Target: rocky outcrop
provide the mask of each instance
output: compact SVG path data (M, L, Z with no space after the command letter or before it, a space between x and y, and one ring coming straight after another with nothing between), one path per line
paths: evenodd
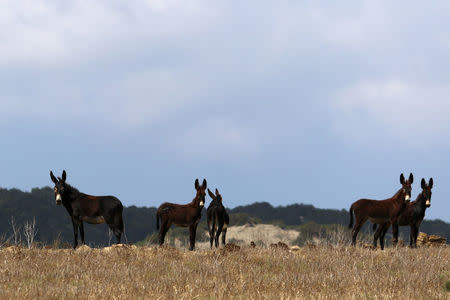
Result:
M426 233L420 232L417 239L417 244L421 246L445 246L447 241L446 238L436 235L427 235Z

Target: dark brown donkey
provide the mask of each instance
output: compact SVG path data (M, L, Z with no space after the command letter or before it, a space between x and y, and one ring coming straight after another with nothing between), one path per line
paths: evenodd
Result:
M410 247L416 247L419 228L424 218L426 209L430 207L431 203L432 190L433 184L433 180L434 179L430 178L428 185L423 177L421 183L422 192L418 195L415 201L408 203L405 209L401 214L398 219L398 224L394 225L392 229L393 233L393 245L396 245L398 241L398 226L410 226ZM376 246L377 239L380 238L380 245L382 240L384 241L384 238L390 224L386 223L379 226L377 230L374 235L374 243ZM377 225L375 223L372 228L375 230Z
M384 223L395 224L398 222L398 218L410 200L411 194L411 185L413 182L413 174L411 173L408 180L406 182L403 174L400 175L400 183L402 184L402 188L391 198L384 200L378 200L360 199L352 204L350 210L350 221L349 228L353 228L352 233L352 245L356 246L356 238L359 231L366 221L369 220L373 223L380 224L386 224ZM384 249L384 241L380 241L381 249ZM353 214L355 215L356 221L353 227L353 225ZM374 245L376 247L375 242Z
M215 240L215 247L217 248L219 245L219 237L222 232L222 244L225 245L226 234L229 223L229 216L225 208L222 203L222 197L217 188L214 195L208 188L208 193L213 200L210 204L207 210L207 221L210 237L210 245L212 249L213 244L213 240Z
M92 196L80 192L75 188L66 183L66 173L64 169L61 177L56 178L51 171L50 174L51 179L55 184L54 188L56 204L59 205L63 205L67 210L72 220L74 236L74 242L73 247L76 248L78 244L78 228L80 232L82 245L85 243L83 221L92 224L96 224L107 223L109 227L113 232L117 239L117 243L120 243L121 237L124 227L122 216L123 206L119 199L113 196Z
M182 227L189 227L190 237L190 245L189 250L194 250L197 225L201 217L201 212L204 206L207 186L206 180L204 179L201 187L197 178L195 182L196 195L191 203L183 205L171 203L164 203L157 209L156 222L157 229L160 229L159 236L159 244L162 245L166 234L172 224ZM159 226L161 221L161 227Z

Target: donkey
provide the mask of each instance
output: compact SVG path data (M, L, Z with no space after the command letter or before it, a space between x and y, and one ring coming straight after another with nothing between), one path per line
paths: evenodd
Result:
M350 208L350 221L349 228L353 228L352 233L352 246L356 246L356 238L359 231L366 221L369 220L373 223L380 224L390 223L391 224L397 224L398 218L410 200L411 196L411 185L414 179L412 172L406 182L403 174L400 175L400 183L402 184L402 188L391 198L384 200L377 200L361 199L353 203ZM380 240L381 249L384 249L384 240ZM356 221L353 227L353 225L353 214L355 215ZM374 247L376 247L376 243L374 243Z
M82 244L85 244L83 221L92 224L97 224L106 223L113 232L117 239L117 243L120 243L124 227L122 215L123 210L123 206L120 200L113 196L92 196L80 192L66 182L66 171L63 170L62 176L57 179L50 170L50 177L56 186L54 188L56 204L64 206L71 217L73 226L74 239L73 248L75 249L78 244L78 228L80 232Z
M417 239L420 226L424 218L426 209L431 206L431 199L433 183L433 179L430 177L428 185L423 177L421 183L422 192L418 195L415 201L408 203L405 209L401 214L398 219L398 223L393 225L392 229L393 231L393 245L396 245L398 242L398 226L410 226L410 247L417 247ZM375 246L378 238L380 238L380 245L389 227L389 223L384 224L380 225L374 235L374 242ZM374 224L372 229L375 231L377 226L378 225Z
M210 239L210 245L212 249L213 244L213 240L215 240L215 247L218 248L219 244L219 237L222 232L222 245L225 245L226 234L229 223L229 216L225 208L222 203L222 197L217 188L214 195L208 188L208 194L213 200L210 204L207 210L207 222L209 231Z
M204 179L201 187L197 178L195 181L196 196L191 203L183 205L171 203L164 203L158 208L156 216L156 225L157 229L160 229L159 236L159 244L162 245L166 234L172 224L182 227L189 227L190 237L190 245L189 250L192 251L195 247L196 229L201 217L201 213L204 206L207 186L207 181ZM161 221L161 227L159 226Z

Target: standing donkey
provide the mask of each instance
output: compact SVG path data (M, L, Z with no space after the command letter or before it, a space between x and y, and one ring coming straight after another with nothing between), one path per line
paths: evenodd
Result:
M207 222L209 231L210 239L210 245L212 249L213 244L213 240L215 240L215 247L218 248L219 244L219 237L222 232L222 244L225 245L226 234L229 223L229 216L225 208L222 203L222 197L217 188L215 191L215 195L208 189L209 196L213 199L209 206L207 210Z
M78 228L80 232L82 245L85 243L83 221L92 224L96 224L107 223L109 227L113 232L117 239L117 243L120 243L124 227L122 216L123 206L119 199L113 196L92 196L79 192L77 189L66 183L66 171L64 170L61 177L56 178L50 170L50 178L55 184L54 188L56 204L64 206L71 217L73 226L74 240L73 248L75 249L78 244Z
M418 195L415 201L408 203L405 209L401 214L398 219L398 224L393 224L393 245L396 245L398 241L398 226L410 226L410 247L417 247L417 239L420 226L424 218L426 209L431 206L431 197L432 193L431 190L433 186L433 179L430 177L428 185L423 177L421 183L422 192ZM380 245L389 227L390 223L386 223L379 226L378 230L374 233L374 243L376 246L377 239L380 238ZM377 225L375 223L372 228L375 230Z
M190 237L190 245L189 250L192 251L195 247L196 229L201 217L201 212L204 206L207 186L207 181L204 179L201 187L197 178L195 181L196 196L191 203L183 205L171 203L164 203L158 208L156 216L156 225L157 229L160 229L159 236L159 244L162 245L166 234L172 224L182 227L189 227ZM161 227L159 226L161 221Z
M352 246L356 246L356 238L359 231L366 221L369 220L373 223L378 224L383 224L387 223L396 225L399 217L405 208L411 197L411 185L414 179L412 172L406 182L403 174L400 175L400 182L402 186L393 197L385 200L379 200L361 199L353 203L350 208L350 221L349 228L353 228L352 233ZM384 249L384 240L380 240L381 249ZM353 213L355 216L356 221L353 227L353 225ZM374 242L374 247L376 247L376 242Z

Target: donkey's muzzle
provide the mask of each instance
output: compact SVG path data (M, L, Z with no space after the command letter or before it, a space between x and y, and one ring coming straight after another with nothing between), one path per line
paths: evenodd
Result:
M425 204L428 209L431 205L430 200L427 200Z
M61 195L59 194L57 194L56 197L56 203L57 205L61 205L62 201Z
M409 203L410 201L410 197L411 196L407 195L405 197L405 203Z

